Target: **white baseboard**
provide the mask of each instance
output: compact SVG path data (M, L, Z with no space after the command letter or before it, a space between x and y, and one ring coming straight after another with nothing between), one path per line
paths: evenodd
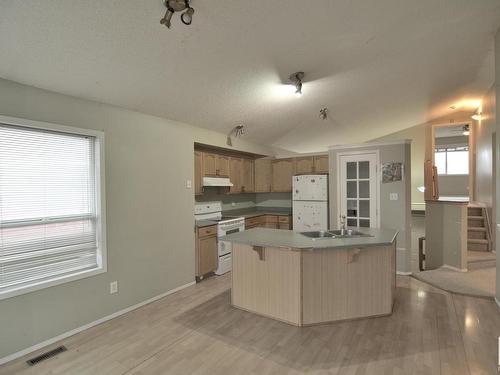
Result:
M194 281L176 288L139 303L116 312L104 317L56 336L22 350L9 355L0 359L0 365L4 364L11 361L59 341L95 326L127 313L148 304L158 300L195 284L196 282Z
M404 276L408 276L412 275L412 272L398 271L396 271L396 274L399 275Z
M496 303L499 308L500 308L500 302L496 297L494 298Z
M441 268L444 268L459 272L467 272L469 271L465 268L466 269L461 269L456 267L444 264L444 265L441 266Z

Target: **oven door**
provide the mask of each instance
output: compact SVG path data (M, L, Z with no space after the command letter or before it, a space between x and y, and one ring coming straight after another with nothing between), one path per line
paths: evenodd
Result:
M227 241L218 241L218 256L221 257L225 255L231 254L232 250L232 243Z
M231 253L232 249L232 244L231 242L218 240L218 256L220 257ZM239 226L239 227L226 230L223 231L222 236L240 232L244 230L244 226Z

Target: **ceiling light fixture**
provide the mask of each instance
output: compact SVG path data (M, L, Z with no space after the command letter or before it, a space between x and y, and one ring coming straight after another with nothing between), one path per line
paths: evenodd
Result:
M463 133L461 133L465 136L469 136L470 132L470 128L468 124L467 124L462 127Z
M190 25L192 22L192 17L194 13L194 9L190 5L190 0L165 0L164 4L167 9L164 17L159 22L169 28L171 27L171 18L175 12L180 12L186 10L180 17L182 22L186 25Z
M235 126L228 134L226 143L228 146L232 146L232 141L231 136L233 136L236 138L241 137L245 132L245 125L243 124L242 124Z
M304 77L304 72L295 72L297 73L293 73L289 78L292 83L295 87L296 88L295 95L298 97L302 96L302 80Z
M329 108L325 107L321 109L320 108L319 114L319 118L323 120L326 120L328 115L328 109Z
M470 117L473 119L477 121L480 121L482 118L482 114L481 112L477 112L475 113Z

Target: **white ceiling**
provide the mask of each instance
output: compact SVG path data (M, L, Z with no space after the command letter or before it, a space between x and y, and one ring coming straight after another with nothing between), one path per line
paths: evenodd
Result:
M500 24L500 0L381 0L370 2L362 0L317 0L313 2L294 0L255 1L251 0L192 0L196 12L191 26L184 26L175 14L170 31L159 23L165 10L161 0L139 1L135 0L39 1L3 0L0 4L0 77L54 91L111 104L227 133L236 124L242 122L248 125L246 139L299 152L320 151L330 145L366 141L448 114L450 105L465 99L480 98L493 82L493 34ZM302 98L296 98L282 83L296 70L303 70L306 74ZM325 121L318 119L319 108L329 107L329 118Z

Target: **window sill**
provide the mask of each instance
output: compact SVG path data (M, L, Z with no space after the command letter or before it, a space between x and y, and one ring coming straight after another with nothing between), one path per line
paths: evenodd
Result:
M55 286L65 284L74 281L98 275L107 272L107 270L104 266L96 269L82 271L78 273L70 275L60 277L44 281L27 286L12 289L4 292L0 292L0 301L25 294L30 293Z

